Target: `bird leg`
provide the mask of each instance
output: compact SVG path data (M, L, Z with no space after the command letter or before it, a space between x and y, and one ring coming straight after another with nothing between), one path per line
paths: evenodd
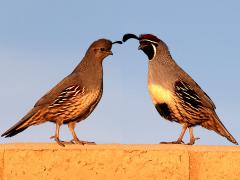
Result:
M59 145L64 147L65 146L62 140L61 142L59 139L59 133L60 125L62 124L56 123L56 126L55 135L49 138L54 138L54 140L58 143L56 144L60 144Z
M83 144L81 145L88 144L97 144L94 142L82 141L78 139L77 135L76 134L74 129L76 124L75 122L72 122L68 123L68 125L69 129L72 134L73 138L74 139L70 141L74 144Z
M193 128L191 127L189 127L190 140L188 144L187 142L187 145L193 145L194 144L196 140L201 139L197 137L198 138L195 138L193 132Z
M187 128L187 124L184 124L182 128L181 134L180 135L178 139L176 140L178 141L166 142L160 142L160 144L182 144L183 143L184 144L183 140L182 140L184 135Z

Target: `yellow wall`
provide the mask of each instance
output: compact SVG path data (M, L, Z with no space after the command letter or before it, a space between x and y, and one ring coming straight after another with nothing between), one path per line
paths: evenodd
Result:
M225 179L229 180L234 179L240 179L240 148L236 146L196 146L174 145L87 145L83 146L79 145L68 145L65 147L61 147L55 144L7 144L5 145L0 145L0 179L9 180L13 179L22 180L49 179L84 180L93 179L114 180L118 179L122 180L129 179L141 180L148 179L170 180L173 179L184 180L193 179L204 180Z

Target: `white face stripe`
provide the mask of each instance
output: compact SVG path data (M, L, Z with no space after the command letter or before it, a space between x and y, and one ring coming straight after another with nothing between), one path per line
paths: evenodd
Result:
M158 42L147 39L143 39L139 41L146 41L156 44L158 44Z
M156 46L152 44L151 44L153 48L154 52L154 55L152 59L155 57L156 53L157 49L156 51Z
M139 41L141 42L146 41L151 43L152 49L153 47L154 54L152 58L148 60L151 60L155 57L157 49L156 48L157 44L158 46L158 42L147 39L143 39Z

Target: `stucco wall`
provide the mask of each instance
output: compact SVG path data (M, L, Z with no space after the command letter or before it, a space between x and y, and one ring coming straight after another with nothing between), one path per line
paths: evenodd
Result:
M106 145L68 145L65 147L61 147L55 144L7 144L5 145L0 145L0 178L7 180L16 179L20 180L37 179L52 179L56 180L61 179L81 180L96 179L110 180L121 179L134 179L138 180L151 179L165 179L169 180L174 179L182 180L195 179L203 180L210 179L225 179L229 180L233 179L240 180L240 148L236 146L196 146L174 145L116 145L112 144Z

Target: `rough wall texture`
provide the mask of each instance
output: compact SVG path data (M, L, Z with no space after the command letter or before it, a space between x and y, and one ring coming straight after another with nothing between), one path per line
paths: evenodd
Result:
M189 160L190 166L190 170L189 168L190 175L190 179L199 179L203 180L207 179L216 180L224 179L231 180L240 180L240 148L235 146L236 147L192 147L190 151L189 152L190 162Z
M84 146L78 145L69 145L64 148L54 144L8 144L6 145L0 145L0 179L8 180L15 179L52 179L56 180L65 179L77 180L100 179L106 180L119 179L134 179L138 180L151 179L171 180L172 179L183 180L194 179L228 179L240 179L240 148L236 147L189 146L181 145L88 145Z

